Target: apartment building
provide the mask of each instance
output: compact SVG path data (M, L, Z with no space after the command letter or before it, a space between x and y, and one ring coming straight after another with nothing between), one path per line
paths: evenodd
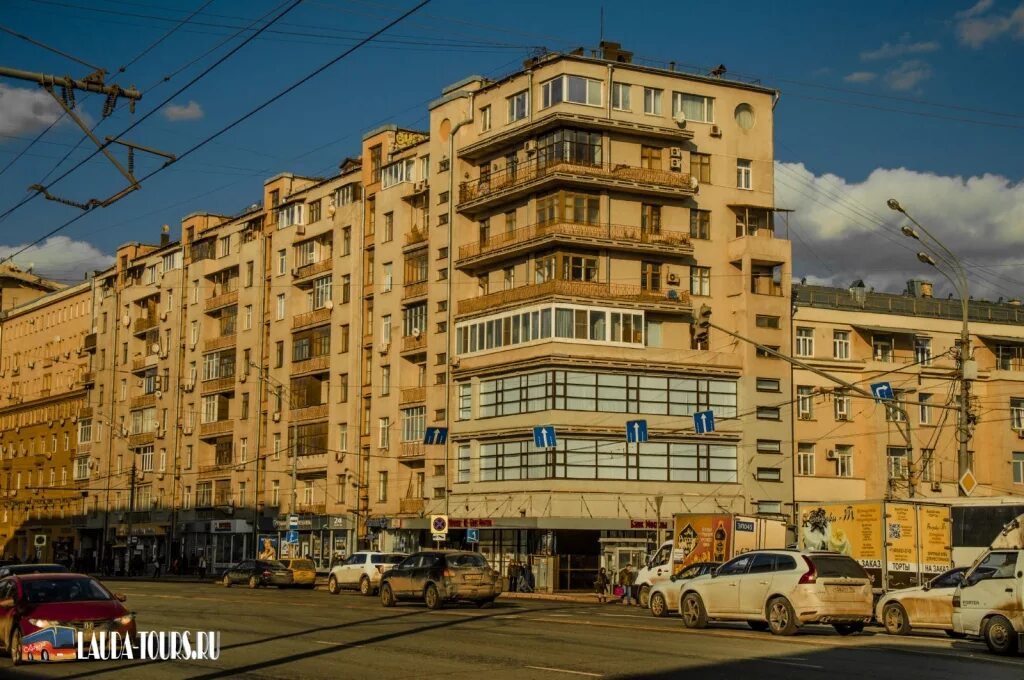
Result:
M931 283L912 280L903 294L873 292L859 281L847 289L805 285L794 286L793 355L819 369L863 387L876 382L889 381L909 420L912 449L897 426L902 414L839 388L835 383L798 367L793 370L795 499L799 501L905 498L912 492L922 500L957 497L958 399L957 345L962 327L962 309L959 299L933 299ZM970 432L969 448L978 485L972 497L1017 495L1024 489L1024 335L1021 331L1024 313L1019 301L993 302L971 300L968 305L971 355L977 364L977 378L971 381L970 411L974 422Z
M51 292L57 291L65 287L61 284L38 276L32 273L31 268L27 271L23 271L18 267L10 263L0 264L0 311L5 311L28 302Z
M91 281L41 295L49 286L33 287L36 298L0 312L0 501L0 555L22 559L38 558L43 561L65 560L81 548L76 529L82 522L84 507L80 495L72 484L73 462L78 449L77 424L86 404L85 384L91 379L87 372L88 354L95 346L96 337L92 332L92 310Z

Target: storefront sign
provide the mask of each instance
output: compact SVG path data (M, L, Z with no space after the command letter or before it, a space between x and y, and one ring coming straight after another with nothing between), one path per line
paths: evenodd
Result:
M487 528L495 526L493 519L487 519L483 518L477 519L460 519L450 518L448 522L449 528L467 528L471 527L476 528Z
M390 518L368 518L365 523L367 528L374 529L388 529L390 526Z
M630 529L668 529L668 521L640 520L630 520Z
M298 521L298 530L311 530L314 528L312 519L306 518L300 518ZM274 529L281 530L289 530L289 522L287 518L284 519L275 519L273 522Z
M210 529L211 533L250 533L252 529L251 525L247 520L212 520L210 523Z
M329 528L334 529L343 529L348 528L348 518L343 516L331 516L329 519Z
M221 521L211 521L211 532L214 533L231 532L233 527L232 526L232 522L229 520L223 520Z

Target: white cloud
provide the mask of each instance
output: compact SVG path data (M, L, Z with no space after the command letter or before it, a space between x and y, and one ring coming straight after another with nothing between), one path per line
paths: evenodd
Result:
M976 4L965 10L960 11L955 14L955 19L968 19L986 13L993 5L995 0L979 0Z
M975 298L1020 297L1024 294L1024 280L1018 267L999 266L1020 261L1024 246L1024 182L1014 182L1002 176L988 174L974 177L943 176L904 169L875 169L863 182L850 182L833 174L815 175L802 164L778 163L776 175L776 206L796 210L790 217L796 276L843 287L860 278L880 291L901 292L907 280L919 275L933 280L945 296L951 289L937 271L916 261L919 244L899 234L900 216L886 207L886 200L893 197L964 262L969 262L971 293ZM1004 275L1018 280L1012 282L998 276ZM987 266L996 266L991 270L978 269Z
M855 83L867 83L876 79L877 74L873 72L863 71L857 71L851 73L844 77L844 82Z
M52 97L40 88L16 88L0 83L0 134L9 135L22 135L35 132L44 128L58 119L63 111Z
M931 77L932 73L930 66L926 62L919 60L909 60L902 63L888 71L884 77L886 83L891 89L899 91L906 91L914 89L918 84Z
M162 111L166 119L173 122L180 121L196 120L200 119L204 116L204 112L198 101L190 100L187 105L183 105L171 104Z
M65 281L81 280L86 272L109 267L115 260L114 256L105 254L89 242L74 240L65 236L53 236L42 243L29 248L14 259L14 263L25 271L32 264L34 273L44 277ZM18 245L0 245L0 260L23 248L24 244Z
M911 42L910 34L903 34L897 43L884 42L882 46L877 49L862 52L859 57L864 61L871 61L898 58L909 55L929 53L940 49L940 44L935 41L927 41Z
M996 15L978 16L991 8L991 4L975 13L974 9L983 4L983 0L967 11L972 14L961 13L957 15L956 34L961 43L970 47L977 49L989 42L997 39L1006 34L1015 39L1024 39L1024 3L1020 4L1009 15Z

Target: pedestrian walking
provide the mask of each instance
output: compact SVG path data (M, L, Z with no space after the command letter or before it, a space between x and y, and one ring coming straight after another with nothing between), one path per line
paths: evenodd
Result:
M601 566L594 583L595 591L597 595L599 603L606 603L607 601L609 582L609 577L605 568Z
M199 557L199 574L201 579L205 579L207 566L206 559L204 555Z
M633 586L635 578L635 573L632 566L631 562L618 572L618 584L623 590L622 602L625 606L629 606L635 603L633 596Z
M161 573L161 562L158 557L154 556L153 561L153 571L152 578L156 579L160 577Z

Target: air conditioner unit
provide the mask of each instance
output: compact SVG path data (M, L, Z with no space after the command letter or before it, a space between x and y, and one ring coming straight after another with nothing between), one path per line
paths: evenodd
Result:
M183 391L187 393L192 392L194 388L194 384L190 382L189 383L185 383L182 387Z
M390 342L381 342L379 346L379 351L381 355L387 354L390 348Z
M710 135L713 137L721 137L722 133L721 128L717 125L711 125Z
M169 311L165 310L160 313L160 320L162 321L166 321L168 317L168 312Z
M683 163L681 158L670 158L670 170L674 172L681 172L683 167Z
M834 450L831 449L826 451L826 460L833 461L837 460L837 456Z
M29 361L27 364L27 365L29 369L33 369L35 365L35 361Z
M299 276L299 268L292 268L291 270L291 274L294 278Z
M453 368L459 368L460 364L460 358L458 357L453 357L450 361L450 366Z
M524 143L523 148L524 152L528 154L532 154L536 152L536 140L528 140Z
M305 226L300 224L296 226L296 234L299 235L304 235L305 233Z
M247 380L247 373L241 373L239 376L239 382L244 384Z
M679 276L674 273L669 273L667 277L667 282L671 285L679 285Z
M65 351L64 353L64 357L65 359L69 359L70 357L70 351Z
M281 418L281 413L279 412L274 412L272 416L272 420L275 422L279 422Z
M933 481L930 488L932 492L939 493L943 490L941 482Z
M670 158L677 158L682 159L682 147L670 147Z
M413 188L413 193L419 193L426 190L427 186L426 181L420 181L414 183Z
M812 416L808 413L801 413L797 416L799 420L810 420Z

